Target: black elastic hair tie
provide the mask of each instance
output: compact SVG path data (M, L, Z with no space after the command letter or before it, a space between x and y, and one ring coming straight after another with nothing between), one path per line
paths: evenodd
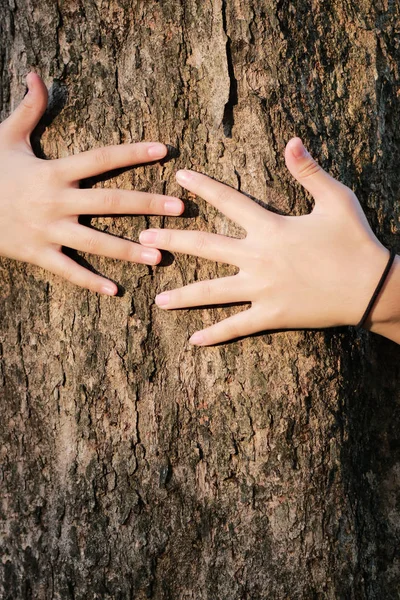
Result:
M381 291L389 273L397 253L393 250L390 251L390 256L385 269L382 275L371 299L360 321L356 326L356 330L361 329L365 323L374 305Z

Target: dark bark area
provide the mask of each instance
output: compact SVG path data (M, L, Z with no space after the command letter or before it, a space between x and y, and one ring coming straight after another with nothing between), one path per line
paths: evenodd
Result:
M152 303L156 292L227 272L228 267L178 255L172 263L156 269L84 256L95 268L120 283L126 291L121 298L101 298L72 286L34 267L1 260L1 422L1 598L74 599L100 598L228 600L263 599L395 599L400 587L400 438L399 347L384 339L348 330L269 333L218 347L194 349L187 344L188 336L202 323L211 324L237 308L161 312ZM304 214L312 204L284 170L283 147L292 134L300 135L324 167L356 191L380 239L399 252L400 82L399 3L337 0L295 3L263 0L163 1L3 0L0 4L0 54L2 117L6 117L24 93L24 75L33 66L51 87L50 108L35 141L46 158L56 158L104 144L159 139L179 149L180 157L164 164L141 167L96 184L182 194L173 177L180 167L196 168L239 189L280 213ZM188 198L188 219L149 217L92 219L92 226L133 240L145 226L188 227L241 235L241 231L200 199Z

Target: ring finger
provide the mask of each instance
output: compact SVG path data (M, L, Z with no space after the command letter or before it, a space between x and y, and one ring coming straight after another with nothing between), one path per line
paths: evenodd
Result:
M107 234L79 224L72 223L68 223L59 228L54 236L51 236L51 242L74 249L79 251L102 256L144 264L154 265L159 263L161 259L161 253L156 249L145 248L139 244Z

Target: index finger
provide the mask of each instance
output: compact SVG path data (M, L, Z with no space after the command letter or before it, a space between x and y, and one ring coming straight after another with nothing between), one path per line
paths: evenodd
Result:
M113 145L102 147L66 157L54 161L58 173L68 181L76 181L101 174L116 169L158 160L166 156L167 152L167 148L164 144L158 143L145 143Z
M263 208L246 196L230 187L202 174L193 171L181 170L176 173L176 179L180 185L191 192L203 198L232 220L248 231L253 228L259 226L260 220L271 219L278 219L277 215Z

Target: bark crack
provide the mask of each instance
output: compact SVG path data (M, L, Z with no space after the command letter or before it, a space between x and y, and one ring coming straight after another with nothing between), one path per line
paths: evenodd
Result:
M228 33L226 13L226 0L222 0L222 23L224 32L227 38L226 49L226 53L228 72L230 83L229 95L227 103L225 105L223 119L222 121L224 134L227 138L232 138L232 131L234 124L234 107L238 104L237 81L235 77L232 55L232 41Z

